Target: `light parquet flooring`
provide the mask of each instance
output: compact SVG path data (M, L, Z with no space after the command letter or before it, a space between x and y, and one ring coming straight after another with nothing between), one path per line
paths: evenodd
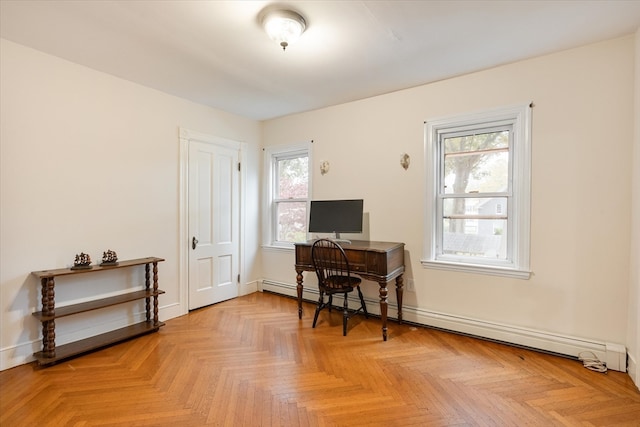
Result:
M0 372L0 423L1 427L30 426L475 426L640 426L640 393L626 374L612 371L605 374L588 371L577 361L431 329L389 322L389 341L382 342L379 319L356 316L350 320L348 337L341 336L341 311L322 312L316 329L311 328L314 305L305 302L303 320L298 320L296 300L267 293L255 293L171 319L160 331L45 368L29 364Z

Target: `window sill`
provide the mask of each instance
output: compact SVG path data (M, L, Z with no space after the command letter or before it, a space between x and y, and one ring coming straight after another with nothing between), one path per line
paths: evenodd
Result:
M293 252L294 248L293 244L289 245L262 245L262 249L266 251L273 252Z
M421 260L422 266L426 268L471 273L507 277L516 278L526 280L530 279L531 271L506 268L491 266L450 262L427 260Z

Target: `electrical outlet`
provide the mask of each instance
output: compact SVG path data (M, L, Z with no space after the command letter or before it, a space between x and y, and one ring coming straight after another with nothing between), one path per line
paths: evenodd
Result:
M407 291L414 292L415 292L415 283L413 278L408 278L406 281L406 285Z

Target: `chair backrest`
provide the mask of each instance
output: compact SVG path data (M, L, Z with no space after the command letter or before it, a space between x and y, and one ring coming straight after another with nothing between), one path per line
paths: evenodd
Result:
M344 285L351 282L349 280L338 282L326 280L329 278L339 276L350 277L350 269L347 257L342 247L335 242L329 239L320 239L313 243L311 254L313 263L318 279L319 285L329 289L338 285Z

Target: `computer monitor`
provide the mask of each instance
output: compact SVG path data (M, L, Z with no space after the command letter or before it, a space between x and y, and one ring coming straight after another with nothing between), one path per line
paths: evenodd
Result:
M350 200L317 200L311 201L310 209L309 228L309 232L324 233L335 233L336 239L340 239L340 233L362 233L363 229L363 199L352 199Z

